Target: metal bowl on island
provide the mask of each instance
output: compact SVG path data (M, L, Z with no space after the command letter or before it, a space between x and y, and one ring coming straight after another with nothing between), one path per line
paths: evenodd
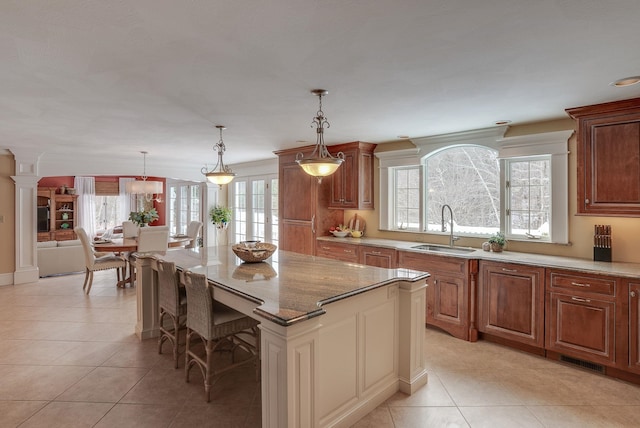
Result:
M273 244L256 241L242 241L232 246L233 252L242 260L247 263L256 263L261 262L269 258L274 253L277 248L277 246Z

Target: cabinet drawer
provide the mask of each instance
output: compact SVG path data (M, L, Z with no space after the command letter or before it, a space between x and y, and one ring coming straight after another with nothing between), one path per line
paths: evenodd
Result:
M616 281L612 278L602 278L590 276L584 276L563 274L551 272L550 279L551 287L556 288L573 291L579 291L591 293L595 293L609 295L615 295L615 289Z
M406 251L398 251L398 267L418 270L430 272L433 271L442 272L461 276L465 275L468 262L467 259L438 255L424 254Z
M396 264L396 249L362 246L359 249L359 262L366 265L385 268L395 268Z
M316 254L318 256L354 263L358 263L358 249L356 245L320 241L317 243Z

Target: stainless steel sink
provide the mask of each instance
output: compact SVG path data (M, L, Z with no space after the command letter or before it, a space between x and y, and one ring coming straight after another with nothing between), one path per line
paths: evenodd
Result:
M423 244L421 245L414 246L411 248L425 251L436 252L448 253L459 254L468 254L477 250L473 248L457 247L453 247L445 246L430 244Z

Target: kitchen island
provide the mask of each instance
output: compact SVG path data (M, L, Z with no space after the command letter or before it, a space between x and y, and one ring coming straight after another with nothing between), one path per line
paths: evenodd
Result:
M262 427L304 427L349 426L374 409L398 390L410 394L428 382L424 361L424 334L426 273L405 269L383 269L283 251L277 251L267 262L251 264L242 263L228 247L214 247L205 249L169 251L163 258L174 262L182 269L206 274L214 288L214 298L260 321L261 335L261 349ZM137 264L138 323L135 331L141 339L158 336L157 290L153 259L139 258Z

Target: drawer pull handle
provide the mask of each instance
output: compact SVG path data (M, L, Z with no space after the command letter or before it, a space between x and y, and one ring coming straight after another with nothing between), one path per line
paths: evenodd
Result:
M382 253L379 251L371 251L370 254L376 255L380 255Z
M574 301L587 303L591 303L589 302L592 300L583 298L575 297L570 298Z
M571 282L571 285L579 287L590 287L590 284L588 283L583 283Z
M330 247L323 246L322 249L325 250L330 250Z
M517 269L512 269L502 268L502 271L505 272L510 272L514 273L518 272Z
M342 250L346 253L352 253L352 250L343 249L345 250Z

